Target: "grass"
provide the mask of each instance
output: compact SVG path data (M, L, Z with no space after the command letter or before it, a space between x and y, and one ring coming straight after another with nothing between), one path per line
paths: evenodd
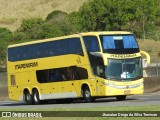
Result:
M128 107L124 106L120 106L116 107L118 106L106 107L97 107L81 108L64 108L66 107L62 108L44 108L40 110L38 108L34 108L30 109L29 107L29 109L25 108L24 109L20 108L19 110L19 108L5 109L6 108L0 109L0 111L9 111L7 110L12 111L160 111L160 105L151 105L149 106L126 106Z
M52 108L46 109L46 108L42 110L36 109L1 109L0 111L20 111L18 112L27 111L35 111L33 112L40 111L59 111L61 112L60 115L64 113L64 112L71 111L85 111L84 114L86 114L90 113L86 111L96 111L98 112L93 112L93 114L95 114L99 113L98 111L102 111L102 115L105 112L106 113L110 111L114 111L116 112L115 114L121 113L125 114L129 111L131 111L129 112L133 114L137 113L141 113L137 111L141 111L145 113L145 111L155 111L155 113L158 111L160 111L160 106L127 106L129 107L123 106L119 106L121 107L98 107L82 108ZM95 120L93 119L97 120L110 119L110 120L115 119L113 120L117 119L130 120L130 119L132 120L136 120L136 119L140 120L153 119L157 119L157 120L160 118L156 117L146 117L148 118L144 117L101 117L101 112L100 112L100 116L96 117L59 117L61 116L57 117L52 117L53 120L54 119L58 120L63 119L68 120L72 119L81 120ZM49 120L52 119L49 117L46 117L42 118L31 118L36 120L38 119ZM11 118L6 119L5 117L5 120L10 120ZM22 118L27 120L29 118ZM18 118L13 118L16 119ZM21 119L20 117L19 119ZM42 113L43 115L43 112ZM54 115L54 112L53 113ZM129 116L129 113L128 114Z
M39 17L45 19L48 14L55 10L60 10L69 13L78 10L81 5L88 0L35 0L37 1L29 0L15 0L11 1L5 0L0 0L0 10L2 14L0 14L0 27L6 27L13 31L15 31L20 25L22 20L26 18L32 18Z
M4 18L6 17L0 19L0 21L1 24L9 25L13 25L17 20L17 18Z

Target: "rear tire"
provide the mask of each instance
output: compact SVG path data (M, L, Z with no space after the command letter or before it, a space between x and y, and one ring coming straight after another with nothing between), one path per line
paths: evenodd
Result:
M24 92L24 100L26 104L31 105L33 104L33 100L32 96L29 92L28 90Z
M120 95L122 96L118 96L115 98L119 101L122 101L126 99L126 95Z
M39 93L37 89L36 88L33 92L33 101L35 105L41 104L41 102L39 98Z
M94 102L95 100L95 99L91 97L91 95L90 90L88 86L85 86L83 89L83 97L85 101L85 102L89 103L90 102Z

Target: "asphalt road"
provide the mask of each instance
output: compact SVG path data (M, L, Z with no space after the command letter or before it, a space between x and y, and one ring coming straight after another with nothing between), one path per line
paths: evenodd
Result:
M137 95L127 96L126 100L124 101L117 101L115 97L110 98L106 98L96 99L97 100L93 103L86 103L83 101L81 101L77 100L72 103L68 103L58 104L53 101L48 102L50 103L39 105L26 105L22 102L4 101L0 101L0 109L5 109L26 108L26 109L29 108L29 109L34 108L40 109L45 108L82 108L99 107L116 106L138 106L155 105L160 105L160 92L155 92L157 93L148 93L141 95Z

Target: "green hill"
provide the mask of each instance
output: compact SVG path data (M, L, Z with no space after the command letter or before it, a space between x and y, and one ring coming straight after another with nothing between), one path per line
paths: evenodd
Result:
M13 31L15 31L21 25L21 21L26 18L40 17L43 19L45 19L47 15L51 12L55 10L60 10L69 13L78 10L80 6L82 6L84 2L88 1L86 0L0 0L0 12L1 10L0 19L0 27L6 27Z

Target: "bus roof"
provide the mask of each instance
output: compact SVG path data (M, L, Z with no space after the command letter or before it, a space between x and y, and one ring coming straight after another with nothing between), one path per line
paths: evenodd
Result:
M133 34L131 32L123 31L101 31L97 32L91 32L79 33L71 35L58 37L45 39L40 40L36 40L28 42L21 43L17 44L9 45L8 48L16 47L26 45L39 43L46 42L50 41L63 39L75 37L85 36L89 35L87 36L92 35L97 35L95 36L100 35L107 35L122 34Z
M91 32L79 33L83 36L88 35L109 35L122 34L133 34L131 32L123 31L101 31L97 32Z

